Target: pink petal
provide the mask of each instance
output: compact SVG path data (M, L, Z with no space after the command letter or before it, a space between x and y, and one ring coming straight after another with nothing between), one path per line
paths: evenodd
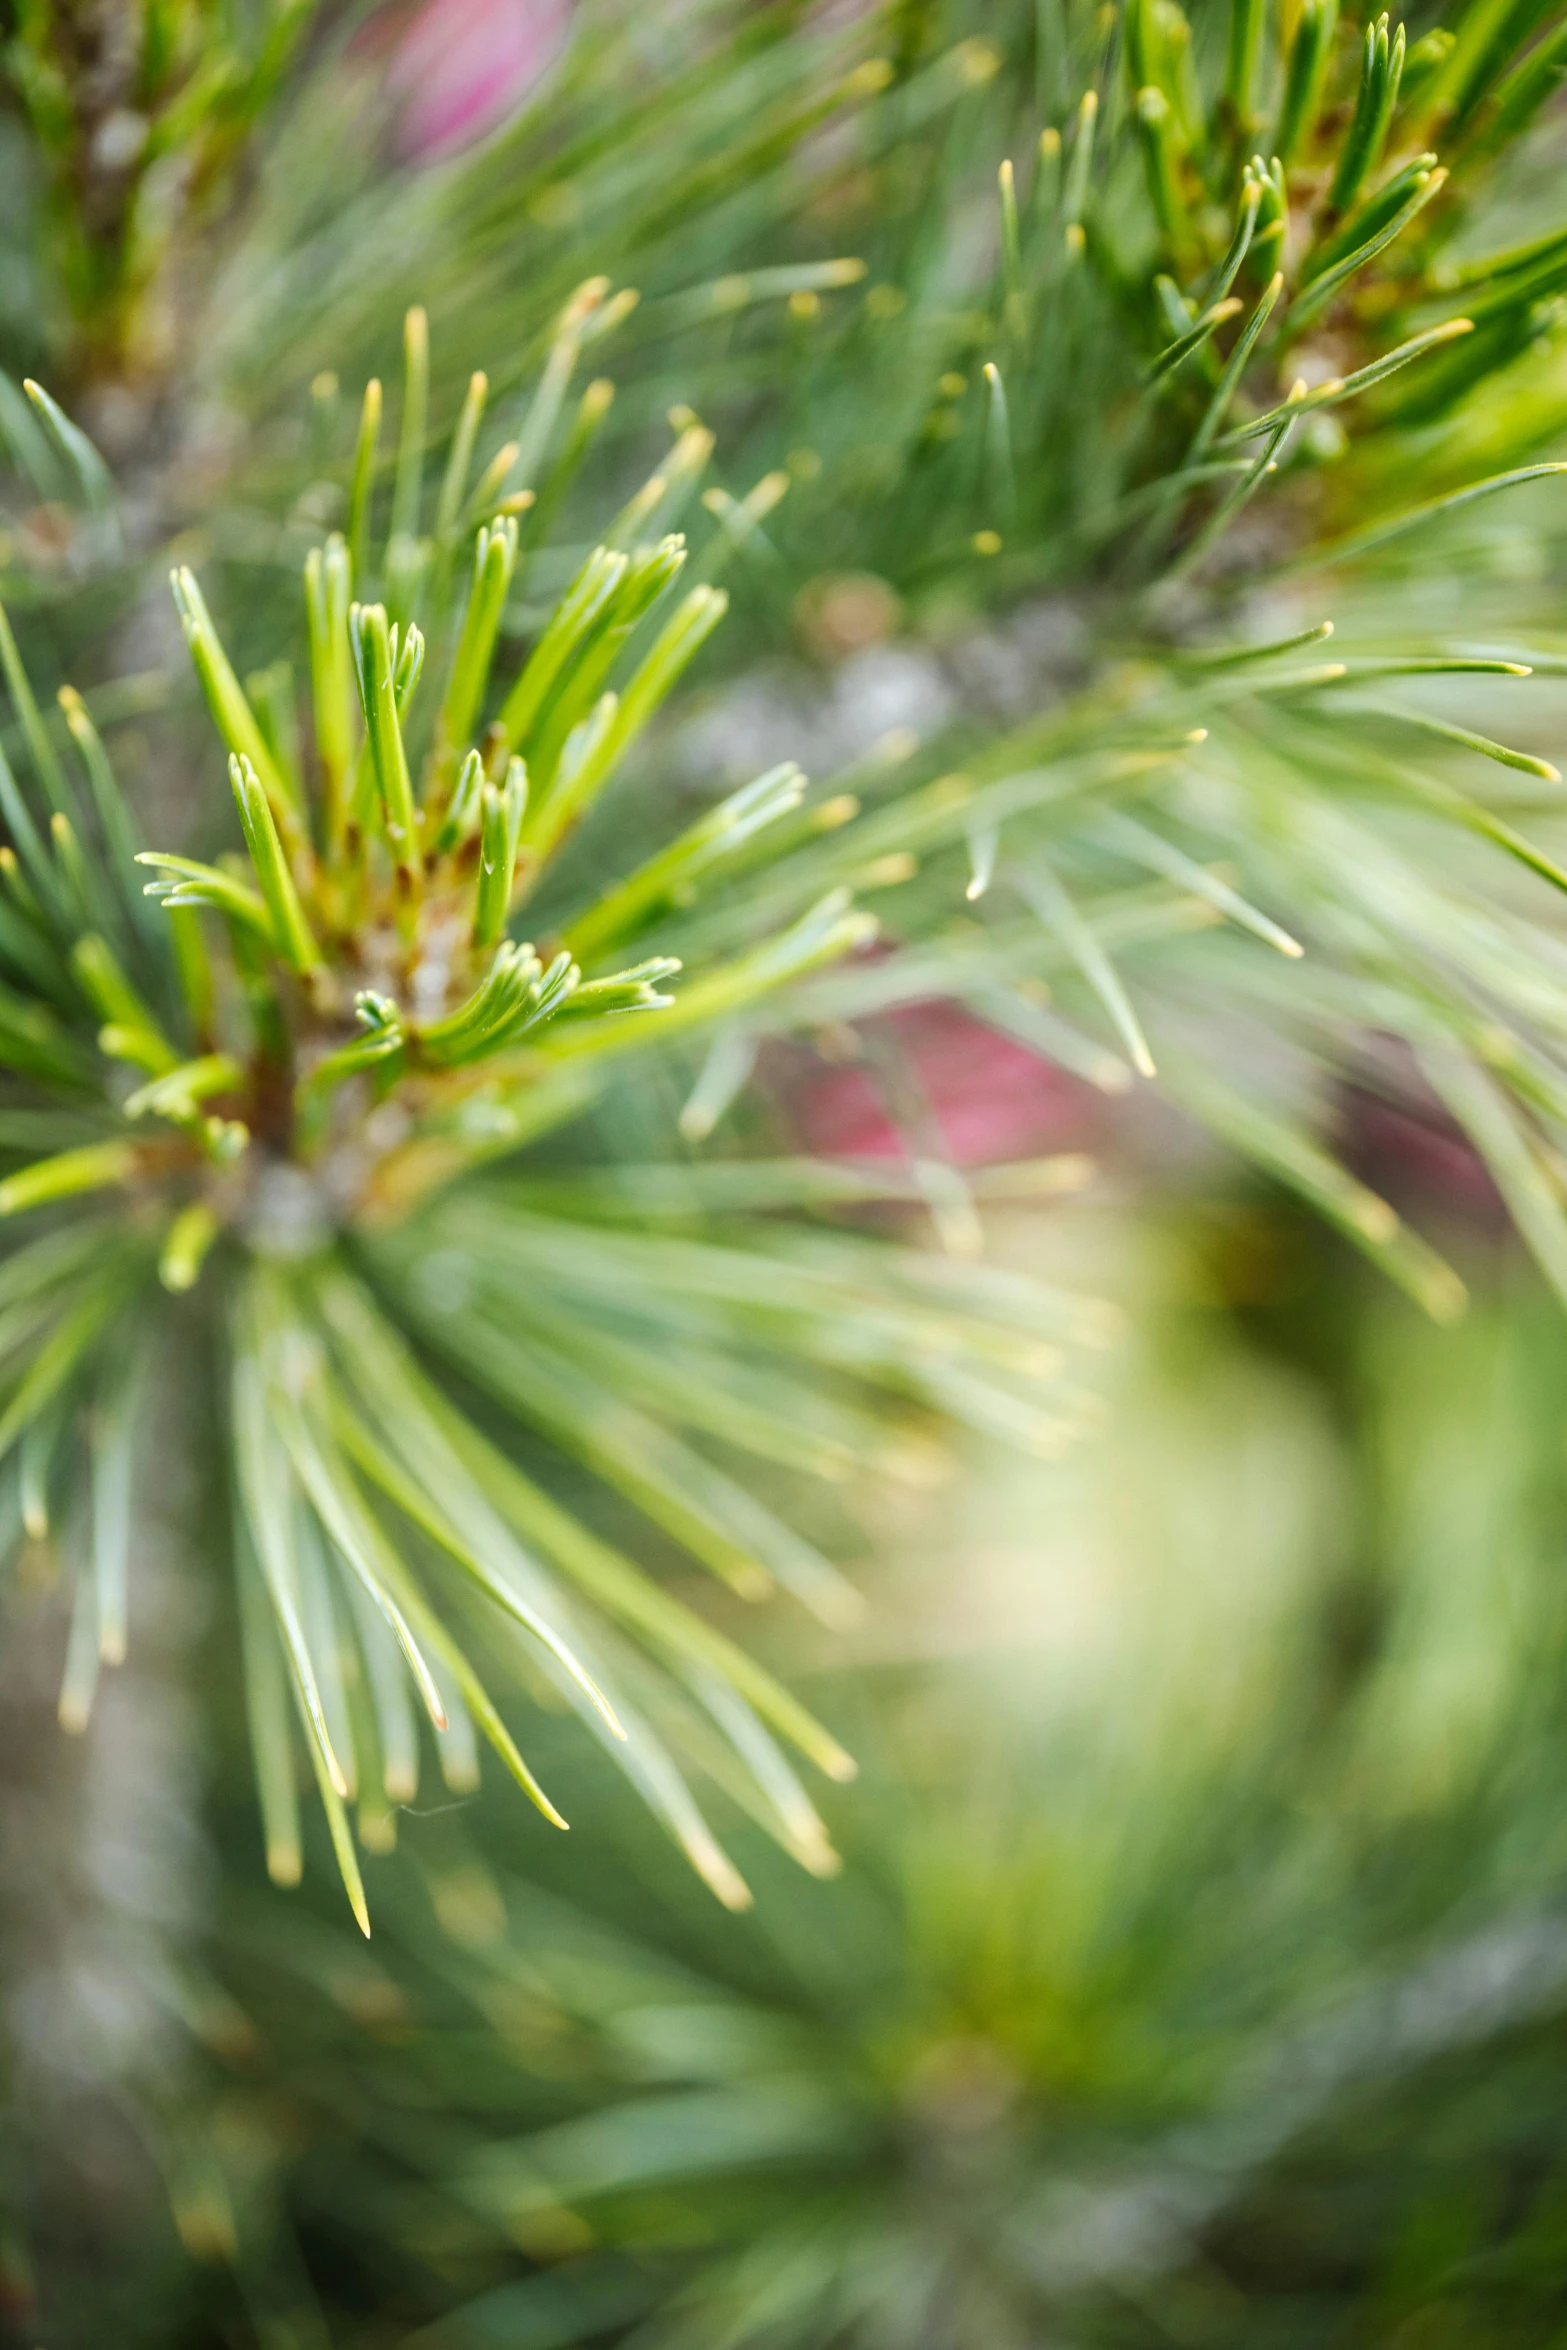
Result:
M388 75L392 88L407 95L399 121L399 145L409 157L428 160L480 139L512 113L553 63L564 41L569 0L425 0L397 45Z
M1097 1097L1087 1087L955 1006L933 1002L895 1011L885 1019L925 1093L952 1161L959 1166L981 1166L1039 1153L1076 1149L1094 1138L1098 1123ZM871 1072L862 1063L824 1069L818 1062L792 1091L792 1108L807 1147L823 1157L905 1157L913 1138L902 1135Z

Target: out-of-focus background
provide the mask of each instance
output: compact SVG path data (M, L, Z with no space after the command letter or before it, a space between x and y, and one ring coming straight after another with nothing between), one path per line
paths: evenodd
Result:
M256 1877L241 1757L207 1759L213 1840L186 2011L198 2044L168 2115L175 2217L194 2269L139 2243L160 2324L207 2338L527 2345L647 2341L932 2344L1552 2341L1567 2243L1567 1915L1562 1911L1567 1362L1558 1309L1508 1247L1473 1237L1474 1314L1443 1334L1279 1201L1196 1184L1175 1204L1113 1198L1001 1225L998 1251L1038 1270L1090 1265L1127 1320L1103 1367L1104 1426L1058 1464L928 1458L844 1496L864 1544L869 1611L857 1636L783 1658L865 1767L828 1812L844 1873L805 1885L759 1838L737 1840L757 1907L725 1917L605 1785L586 1836L547 1846L485 1800L404 1822L399 1861L371 1867L380 1931L367 1950L324 1888L283 1910ZM123 2320L124 2235L74 2274L89 2327Z
M1033 1453L919 1434L854 1461L823 1504L822 1541L851 1566L866 1606L842 1634L771 1621L753 1636L862 1762L826 1808L842 1872L804 1877L742 1820L729 1831L756 1903L728 1915L574 1748L573 1836L549 1840L498 1793L424 1797L368 1876L377 1931L366 1946L320 1873L287 1897L266 1886L222 1609L198 1569L204 1494L175 1477L138 1544L137 1647L80 1746L56 1734L57 1608L43 1551L24 1552L0 1634L1 2340L35 2350L566 2350L571 2344L702 2350L1320 2350L1547 2350L1567 2319L1567 1322L1457 1133L1344 1087L1353 1163L1444 1246L1472 1295L1462 1322L1434 1324L1345 1242L1169 1112L1115 1099L936 1006L894 1017L957 1164L1070 1159L1057 1196L985 1206L986 1256L1110 1305L1054 1436ZM614 485L674 401L711 402L737 493L768 463L845 483L843 504L758 543L734 578L734 642L661 745L680 791L793 754L821 773L963 713L1058 697L1083 676L1097 611L1048 595L1005 624L921 576L918 532L858 441L856 356L812 357L832 284L786 288L766 335L749 330L760 272L877 245L884 315L897 313L894 256L924 190L835 172L832 89L862 67L856 9L795 10L798 49L707 63L701 8L574 25L567 0L401 0L298 25L326 62L255 162L238 82L229 147L150 185L107 278L60 273L44 308L24 235L0 259L8 367L62 372L126 481L131 558L104 599L120 672L155 681L169 655L160 567L171 542L225 563L236 625L260 642L281 593L270 499L300 460L286 420L389 362L404 301L426 297L440 320L439 378L531 360L569 287L599 265L642 288L600 479ZM0 164L30 237L124 199L148 140L136 92L114 82L114 5L7 11L17 79ZM825 1040L763 1054L750 1117L774 1145L854 1159L896 1148L886 1099ZM966 31L941 239L983 238L963 177L1038 62L1013 9ZM1498 530L1483 592L1541 634L1560 628L1560 543L1537 513ZM215 263L159 273L158 223L201 201L201 173L244 220ZM17 524L44 638L72 563L40 499ZM1515 185L1521 239L1560 159L1560 125ZM52 71L58 132L53 183L22 120ZM179 777L147 775L146 805L178 808Z

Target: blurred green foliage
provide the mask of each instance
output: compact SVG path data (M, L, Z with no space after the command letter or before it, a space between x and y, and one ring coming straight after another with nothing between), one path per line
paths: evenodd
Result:
M166 549L206 565L241 671L303 633L289 599L306 549L369 508L396 522L398 462L355 469L359 385L392 370L410 299L435 320L427 410L401 402L401 466L446 458L478 365L491 377L478 466L527 435L531 389L584 279L635 287L585 394L560 377L526 477L540 522L499 629L533 648L599 526L659 462L707 494L697 562L725 563L738 610L630 794L610 794L561 867L563 919L610 857L663 851L733 763L745 775L814 741L835 821L710 907L648 900L645 946L727 958L831 888L870 891L894 952L844 965L602 1085L525 1166L363 1252L405 1300L427 1365L509 1446L681 1593L674 1548L734 1429L855 1458L807 1536L887 1563L859 1648L768 1637L869 1781L823 1807L845 1874L787 1882L745 1817L724 1822L760 1902L738 1923L700 1899L590 1776L592 1834L547 1855L485 1804L400 1819L400 1855L366 1861L379 1935L367 1952L312 1885L287 1910L259 1891L224 1607L208 1631L212 1931L172 1930L153 1967L161 2025L72 2105L17 2114L0 2281L15 2339L264 2345L612 2343L760 2350L1553 2341L1562 2289L1560 1793L1561 1308L1473 1228L1496 1220L1478 1159L1558 1292L1566 1289L1567 1007L1561 946L1562 423L1561 9L1467 0L1391 25L1324 6L899 4L872 11L584 10L562 63L502 132L449 162L399 160L352 13L32 6L13 11L4 169L33 240L0 277L3 355L60 390L112 463L0 382L13 458L3 587L41 684L80 674L130 755L183 774L188 742L144 589ZM1049 1470L979 1452L933 1493L939 1421L1053 1451L1093 1402L1022 1356L1005 1266L964 1262L1010 1185L961 1166L905 1017L940 995L1103 1096L1121 1210L1042 1214L1001 1241L1031 1273L1120 1295L1134 1335L1104 1375L1107 1433ZM779 1032L804 1030L878 1092L905 1153L883 1184L797 1160L790 1112L743 1090ZM1269 1191L1240 1198L1151 1086L1350 1239L1445 1326L1424 1324ZM1470 1215L1410 1178L1414 1148L1446 1152ZM118 25L122 78L87 85L78 42ZM648 1407L685 1420L690 1455L647 1453ZM724 1490L724 1557L770 1478ZM929 1297L958 1314L979 1365L936 1343ZM886 1394L857 1412L847 1392L869 1362Z
M190 2236L209 2206L233 2215L235 2245L193 2307L270 2309L275 2338L450 2343L980 2344L1035 2341L1240 2343L1421 2338L1550 2341L1560 2288L1562 1911L1563 1354L1558 1313L1516 1266L1500 1266L1466 1327L1439 1339L1290 1216L1265 1203L1141 1231L1086 1209L1073 1236L1012 1230L1014 1252L1119 1255L1135 1333L1119 1360L1107 1435L1055 1470L974 1457L938 1501L882 1520L890 1566L865 1660L822 1672L812 1694L867 1761L869 1785L831 1806L848 1865L837 1882L796 1890L754 1852L757 1912L717 1927L632 1832L614 1864L564 1846L526 1858L496 1812L403 1823L415 1868L377 1897L388 1928L368 1952L327 1912L286 1920L237 1883L190 2012L211 2053L175 2201Z

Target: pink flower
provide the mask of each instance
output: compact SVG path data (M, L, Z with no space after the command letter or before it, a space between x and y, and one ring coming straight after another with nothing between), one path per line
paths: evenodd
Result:
M411 158L428 161L480 140L508 117L542 78L564 45L571 0L423 0L397 39L389 71L390 86L403 100L398 127L399 146Z
M1077 1151L1099 1139L1104 1101L1090 1088L951 1003L932 1001L889 1012L878 1022L929 1106L953 1165L975 1167L1046 1153ZM919 1147L918 1137L901 1130L887 1091L877 1080L874 1059L826 1067L816 1058L786 1081L792 1115L808 1150L828 1158L901 1158Z
M1347 1148L1345 1154L1355 1174L1402 1212L1429 1209L1479 1229L1501 1231L1507 1226L1506 1210L1489 1171L1471 1142L1417 1079L1411 1082L1409 1100L1401 1104L1351 1089L1344 1098Z

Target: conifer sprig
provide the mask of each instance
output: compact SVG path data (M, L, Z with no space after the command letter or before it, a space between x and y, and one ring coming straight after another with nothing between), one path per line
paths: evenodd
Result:
M823 880L914 859L884 919L913 952L817 985L812 1008L850 1022L942 992L1109 1092L1156 1080L1272 1175L1301 1189L1439 1314L1459 1310L1461 1285L1339 1161L1334 1102L1345 1074L1430 1106L1433 1091L1483 1154L1559 1285L1567 1286L1567 1227L1546 1168L1563 1148L1554 901L1567 873L1557 800L1559 713L1542 688L1560 652L1498 584L1510 541L1539 565L1567 515L1567 414L1558 385L1567 251L1561 233L1486 235L1495 157L1527 127L1504 92L1548 99L1558 38L1539 13L1460 5L1417 41L1390 19L1308 8L1293 25L1237 0L1222 45L1171 0L1134 0L1118 33L1061 11L991 15L965 44L910 68L886 110L889 148L910 171L939 144L945 171L976 188L988 140L995 233L966 274L924 208L879 222L865 241L877 301L801 333L794 415L812 417L811 467L777 536L804 567L878 574L916 649L978 631L977 675L995 661L1015 710L1030 692L1031 604L1076 640L1036 716L998 723L981 686L961 692L953 721L864 776L868 818L814 853ZM918 98L960 60L987 98L938 137L918 117ZM1428 624L1437 581L1461 570L1468 626ZM1291 659L1288 639L1337 629L1330 660ZM1500 798L1496 770L1547 788ZM1258 951L1285 938L1288 968Z
M246 1687L270 1872L291 1883L304 1866L298 1764L307 1761L355 1916L368 1924L360 1850L385 1851L418 1779L421 1713L450 1786L471 1786L482 1739L549 1822L566 1824L493 1692L498 1671L580 1714L727 1903L747 1896L686 1782L694 1765L767 1820L806 1867L832 1866L829 1844L783 1750L838 1778L853 1768L837 1742L749 1654L639 1563L643 1539L675 1547L746 1599L781 1587L838 1623L854 1594L817 1548L760 1500L725 1454L839 1474L819 1389L890 1458L903 1421L955 1415L1048 1450L1073 1415L1062 1349L1099 1334L1086 1308L972 1276L972 1295L943 1297L915 1255L840 1232L809 1237L810 1171L778 1170L763 1215L619 1230L591 1185L533 1198L510 1178L456 1179L579 1115L639 1048L748 1017L757 1001L870 944L877 926L842 885L789 881L808 786L794 767L762 775L631 869L560 881L555 865L725 609L713 585L683 591L670 482L690 488L712 438L681 425L674 455L538 622L516 678L500 648L523 552L514 510L459 530L464 453L431 504L419 440L402 430L384 519L377 475L350 458L351 527L308 552L299 622L312 684L310 728L296 739L287 664L242 684L192 570L172 582L193 666L224 753L244 856L143 850L80 698L62 696L92 803L60 760L6 633L7 670L50 825L4 768L14 843L0 933L0 1141L23 1159L0 1183L0 1215L48 1219L0 1258L0 1471L33 1538L49 1536L86 1442L93 1499L60 1710L71 1728L86 1724L98 1666L125 1653L127 1548L146 1407L140 1362L160 1290L205 1316L222 1371ZM617 1545L550 1488L586 1474L627 1520ZM736 920L727 947L685 953L680 928L725 896ZM420 401L426 336L411 323L404 413Z

